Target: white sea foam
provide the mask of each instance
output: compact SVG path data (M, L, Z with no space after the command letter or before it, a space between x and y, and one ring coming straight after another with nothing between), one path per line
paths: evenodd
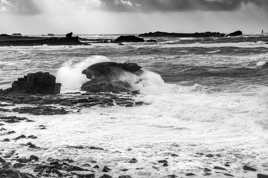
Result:
M80 90L81 85L87 81L89 81L88 80L85 75L82 74L82 71L88 67L96 63L109 61L109 59L103 56L92 56L78 63L73 64L73 61L71 60L63 64L58 71L56 77L57 75L57 82L62 83L62 89L63 93L65 91Z

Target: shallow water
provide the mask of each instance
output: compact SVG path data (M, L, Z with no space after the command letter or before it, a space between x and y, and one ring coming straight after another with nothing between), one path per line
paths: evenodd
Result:
M214 165L221 165L228 161L234 163L229 170L238 177L243 177L245 172L240 170L241 166L248 163L258 168L259 172L268 172L268 166L268 67L264 65L268 60L268 45L264 39L256 42L233 42L230 38L230 42L201 42L193 39L186 43L177 39L172 41L165 39L162 43L153 44L126 44L122 46L115 44L93 44L89 46L76 46L71 47L63 46L51 47L47 46L29 47L0 47L0 88L7 88L13 80L30 72L41 71L47 71L56 75L59 81L63 83L65 91L78 90L80 83L86 80L78 73L88 65L97 61L136 62L146 70L155 72L147 72L146 81L141 87L141 94L135 98L149 104L130 108L115 106L106 108L100 107L85 109L80 113L75 113L63 116L36 116L24 115L36 122L32 123L20 123L13 125L9 129L15 130L17 135L21 134L38 136L34 143L47 150L35 151L22 149L18 144L7 144L3 147L12 149L16 148L21 155L39 154L42 159L50 157L72 158L82 163L94 159L113 168L112 175L118 175L120 168L129 167L129 174L138 177L162 177L169 174L178 174L190 172L200 173L200 167L210 167ZM157 171L152 169L153 162L167 157L171 165L167 168L161 168ZM125 161L133 157L139 159L139 167L144 167L143 171L137 171L133 165L127 165ZM198 156L198 152L221 154L220 158L214 159ZM106 151L92 152L86 148L90 146L102 147ZM38 125L46 125L47 129L41 131L37 129ZM175 152L179 157L173 158L168 155ZM76 149L71 146L84 146L84 149ZM162 79L156 73L160 74Z

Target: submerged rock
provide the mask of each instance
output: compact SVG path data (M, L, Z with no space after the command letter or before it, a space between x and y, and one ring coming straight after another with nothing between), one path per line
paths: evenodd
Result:
M268 178L268 175L260 174L259 175L258 173L257 178Z
M47 72L39 72L35 73L31 73L27 75L22 78L20 78L16 81L12 83L12 87L5 90L0 93L4 94L56 94L60 93L60 89L61 85L62 84L56 83L56 78L52 75Z
M125 92L129 92L131 90L131 86L128 83L119 81L113 82L99 82L95 80L91 80L93 81L86 82L86 83L82 85L81 90L89 92L111 92L116 93Z
M146 41L142 38L136 36L130 35L126 36L121 36L114 40L114 42L118 43L127 42L142 42Z
M24 117L10 116L0 116L0 120L1 122L10 123L17 123L23 121L29 122L33 122L33 121Z
M243 165L243 170L248 171L253 171L254 172L258 170L250 166L246 165L244 167Z
M26 107L14 108L13 111L15 112L22 113L26 113L36 115L62 115L70 113L63 108L59 108L52 106L38 106L36 107Z
M16 170L10 169L0 169L0 178L34 178L34 176L30 174L22 173Z

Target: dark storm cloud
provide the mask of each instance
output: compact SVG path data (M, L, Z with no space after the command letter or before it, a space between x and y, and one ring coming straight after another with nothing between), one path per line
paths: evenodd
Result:
M104 8L107 9L114 11L144 11L142 12L151 11L188 11L192 10L213 11L232 11L238 9L243 5L253 4L259 6L259 7L268 9L268 0L99 0L101 1Z
M41 11L39 7L38 6L37 2L34 0L0 0L0 6L3 11L3 8L6 12L18 14L25 15L33 15L41 13Z

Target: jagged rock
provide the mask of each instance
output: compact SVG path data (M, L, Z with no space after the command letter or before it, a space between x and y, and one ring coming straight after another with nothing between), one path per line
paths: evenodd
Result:
M112 170L108 167L106 166L105 166L104 167L102 171L104 172L108 172Z
M121 80L122 75L125 75L127 72L137 76L141 74L142 72L141 67L134 63L125 63L105 62L101 62L103 63L98 63L88 67L87 69L83 70L83 72L82 73L86 75L88 79L92 79L91 80L82 85L81 90L91 92L112 92L116 93L123 92L128 92L133 90L130 84L130 83Z
M20 78L16 81L12 83L12 87L5 90L1 92L3 95L8 94L56 94L60 93L60 89L61 85L62 84L56 83L56 78L52 75L47 72L38 72L36 73L31 73L27 75L22 78Z
M112 176L105 174L100 177L101 178L112 178Z
M258 170L254 168L247 165L245 165L244 167L243 165L243 170L250 171L254 171L254 172Z
M91 80L93 81L86 82L86 83L82 85L81 89L82 91L93 92L112 92L114 93L127 92L131 91L131 87L128 83L124 82L118 81L112 83L108 82L99 82L95 80Z
M51 106L38 106L36 107L26 107L14 108L12 111L20 113L26 113L36 115L62 115L70 113L63 108L59 108Z
M131 176L127 175L123 175L119 176L119 178L133 178Z
M136 158L131 158L133 159L129 160L129 163L137 163L138 162Z
M24 117L10 116L0 116L0 121L11 124L16 123L23 121L29 122L33 122L33 121Z
M232 37L235 36L242 36L243 34L243 32L241 31L237 31L233 32L227 35L228 36Z
M102 62L90 66L86 69L82 71L83 72L81 73L86 75L88 79L109 80L114 80L115 77L123 71L126 71L131 73L138 74L141 72L142 72L142 68L138 65L135 63L125 63L107 62Z
M34 178L34 176L30 174L22 173L16 170L10 169L0 169L0 178Z
M184 175L189 176L195 176L195 174L193 173L187 173Z
M73 34L73 32L68 33L66 34L66 38L70 38L68 39L72 38Z
M214 169L221 170L226 170L226 168L218 166L214 166Z
M127 42L142 42L146 41L142 38L136 36L130 35L128 36L121 36L114 40L114 42L118 43Z

